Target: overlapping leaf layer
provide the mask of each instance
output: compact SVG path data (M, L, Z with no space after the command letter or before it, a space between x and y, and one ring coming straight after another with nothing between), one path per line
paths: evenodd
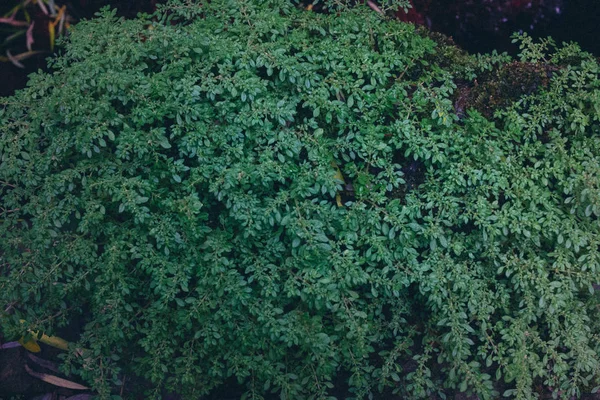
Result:
M598 298L593 285L600 281L600 166L600 70L596 60L573 45L554 50L523 36L521 60L510 63L508 56L466 56L426 37L411 25L387 20L365 6L324 15L303 11L284 1L217 0L201 4L175 3L158 14L159 19L117 20L111 12L76 26L63 54L52 61L55 73L33 75L28 88L0 102L0 303L0 322L5 335L18 337L27 328L51 333L61 326L81 326L80 345L91 350L85 358L71 353L64 363L106 397L125 371L147 380L141 389L164 388L194 399L236 381L249 398L275 395L290 399L339 397L428 398L466 390L488 399L503 394L521 399L534 398L541 389L567 398L591 389L600 380ZM490 116L459 102L461 86L479 94L479 104L506 90L526 95ZM527 89L514 76L492 91L481 90L483 80L503 79L511 65L538 75Z

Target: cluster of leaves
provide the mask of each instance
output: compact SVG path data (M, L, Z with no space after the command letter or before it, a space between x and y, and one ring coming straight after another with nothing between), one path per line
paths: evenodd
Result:
M38 54L54 49L56 36L65 33L71 19L66 12L66 5L60 6L56 4L54 0L19 0L12 3L16 3L0 20L0 49L4 55L0 56L0 61L9 62L20 68L24 68L22 61ZM34 29L39 29L40 23L47 26L41 29L47 29L48 42L34 51L33 46L35 40ZM31 17L37 13L39 18ZM12 54L15 50L18 54Z
M435 61L436 43L407 24L391 21L363 6L322 15L304 11L283 0L214 0L209 2L177 1L158 11L156 19L119 20L107 9L97 19L77 25L63 54L52 61L54 73L32 75L28 88L0 101L0 326L5 337L19 337L27 329L51 333L75 320L83 329L64 363L66 371L77 374L106 398L125 373L136 374L150 383L158 396L164 388L195 400L237 379L247 398L264 398L273 393L283 399L365 397L417 399L468 391L488 400L502 394L520 399L536 398L538 388L567 399L600 382L598 298L593 285L600 280L599 226L600 202L600 66L574 44L547 53L543 62L557 67L547 85L486 118L471 108L459 119L452 102L456 79L469 80L506 62L506 56L466 57L465 63L443 67ZM539 62L535 43L525 43L521 63Z

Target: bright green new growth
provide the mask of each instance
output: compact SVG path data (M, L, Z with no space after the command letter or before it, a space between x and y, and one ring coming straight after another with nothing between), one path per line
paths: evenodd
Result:
M69 353L64 364L106 397L125 371L147 379L159 394L161 386L195 400L215 388L238 381L251 399L274 393L284 399L365 397L416 399L468 391L488 400L503 394L520 399L536 398L539 387L564 399L588 391L600 381L598 297L592 285L600 281L600 122L600 68L594 58L571 45L545 55L525 38L521 64L545 62L547 83L488 119L472 109L456 116L457 83L493 75L509 61L505 56L461 56L444 64L438 55L457 53L417 33L413 26L384 19L364 6L323 16L297 9L286 1L215 0L201 5L178 3L158 22L117 20L111 12L76 26L63 55L52 61L57 72L32 76L29 88L0 101L0 326L5 336L18 338L27 328L51 333L71 321L81 320L80 346L91 349L85 358ZM345 182L335 178L338 166Z

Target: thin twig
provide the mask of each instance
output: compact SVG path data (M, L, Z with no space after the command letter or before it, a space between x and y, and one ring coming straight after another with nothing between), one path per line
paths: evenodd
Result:
M120 390L120 397L123 398L123 394L125 381L126 379L126 375L123 376L122 384Z
M5 313L7 313L13 308L16 303L17 302L11 302L13 303L9 304L5 310Z

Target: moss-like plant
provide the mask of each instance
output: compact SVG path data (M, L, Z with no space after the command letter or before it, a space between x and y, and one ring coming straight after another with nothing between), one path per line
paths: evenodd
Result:
M388 20L364 6L319 15L299 9L286 1L212 0L208 2L175 2L155 15L125 22L106 10L97 19L76 25L64 52L52 61L54 73L32 75L28 88L0 101L0 327L5 338L18 338L29 329L52 334L70 329L79 339L63 363L103 397L118 393L124 374L138 390L171 390L193 400L237 383L246 398L428 398L469 392L487 400L502 395L526 400L547 392L564 399L592 389L600 381L598 297L593 285L600 281L600 122L600 69L596 60L573 45L541 51L539 45L525 39L518 64L503 55L471 57L418 33L412 25ZM457 86L475 91L487 81L495 94L509 96L485 117ZM520 67L527 72L525 90L505 91L513 85ZM443 50L458 62L448 63L436 53Z

